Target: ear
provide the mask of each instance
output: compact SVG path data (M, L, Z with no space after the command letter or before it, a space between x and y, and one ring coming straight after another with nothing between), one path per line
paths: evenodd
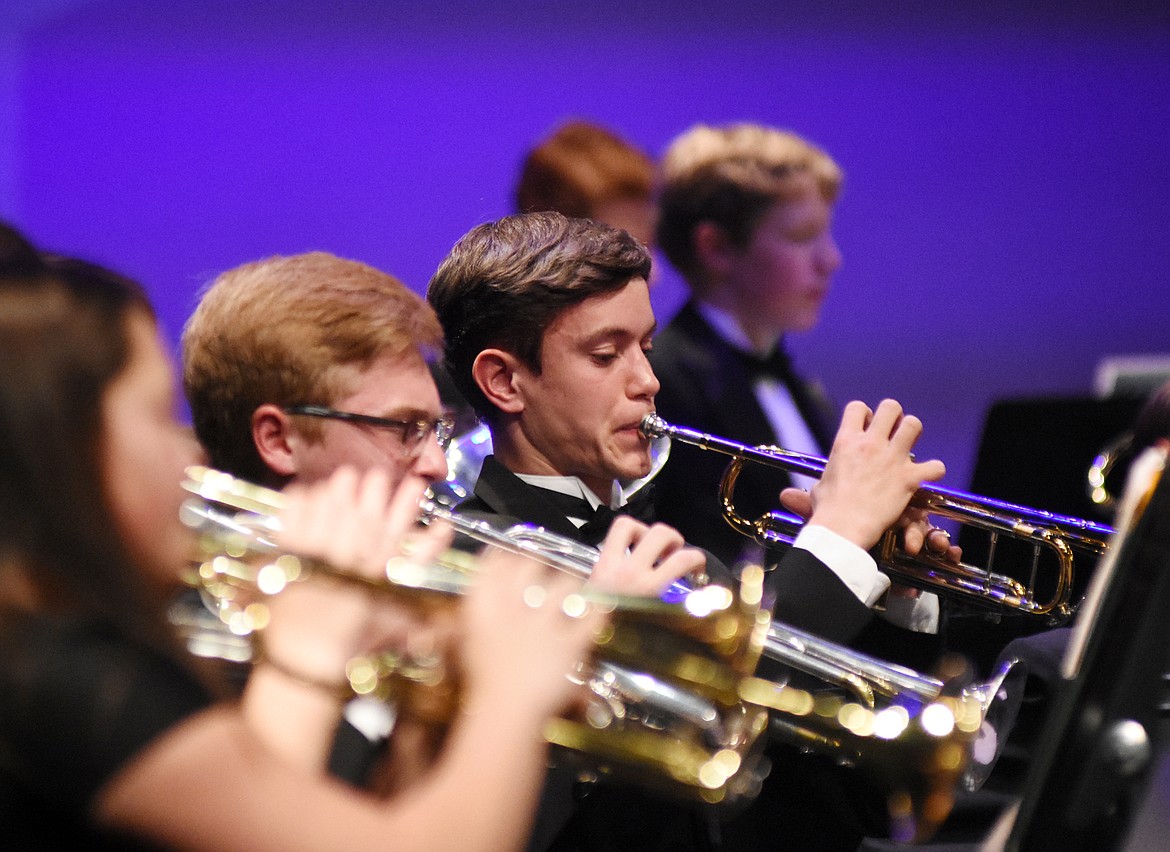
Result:
M480 390L490 403L504 413L517 414L523 410L524 402L517 383L517 374L525 368L515 355L499 349L485 349L478 354L472 366L472 376Z
M252 438L260 458L273 473L281 477L291 477L297 473L296 444L293 427L290 417L279 407L268 402L258 407L253 413L251 420L251 430Z
M701 266L717 277L725 274L738 253L738 249L734 245L723 227L710 220L704 220L695 225L692 234L694 253Z

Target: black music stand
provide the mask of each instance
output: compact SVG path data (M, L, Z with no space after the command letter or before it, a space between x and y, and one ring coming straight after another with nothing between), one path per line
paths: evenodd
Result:
M987 411L970 485L971 492L1071 516L1107 522L1087 495L1086 472L1096 453L1121 433L1129 429L1145 401L1142 396L1115 396L1101 399L1077 396L1008 399L997 401Z
M1170 652L1170 476L1163 475L1144 511L1132 523L1116 554L1111 580L1102 584L1099 604L1087 634L1080 668L1073 677L1061 681L1027 781L1019 812L1006 846L1012 852L1047 850L1101 852L1122 846L1145 794L1151 771L1166 742L1159 725L1163 678Z
M1102 399L1079 396L1006 399L995 402L987 411L969 491L1026 506L1107 523L1112 519L1101 515L1087 495L1087 470L1096 454L1130 426L1144 402L1143 398L1118 396ZM970 658L981 673L988 674L997 655L1010 640L1051 627L1046 619L1032 616L1005 615L1001 621L978 610L952 609L946 631L951 649ZM1031 548L1017 542L1001 541L994 569L1027 582ZM962 527L957 542L963 549L965 561L986 565L989 538L980 531ZM1096 558L1077 553L1072 600L1080 600L1091 578ZM1051 589L1040 588L1037 596L1043 598ZM1012 566L1024 566L1017 573Z

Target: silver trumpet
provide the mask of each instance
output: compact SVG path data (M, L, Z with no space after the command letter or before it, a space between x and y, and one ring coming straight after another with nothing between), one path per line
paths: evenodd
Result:
M864 707L873 710L899 702L923 707L939 699L947 686L942 679L863 653L771 619L762 643L761 655L851 695ZM484 521L466 517L426 498L420 504L422 521L441 521L475 541L529 557L587 581L600 557L600 550L532 524L516 524L501 530ZM969 719L977 719L978 742L961 782L968 790L976 790L984 783L1000 754L1004 738L1018 712L1026 674L1014 660L1006 660L988 681L964 686L955 698L963 707ZM663 594L664 601L680 602L705 582L705 577L695 581L674 581Z

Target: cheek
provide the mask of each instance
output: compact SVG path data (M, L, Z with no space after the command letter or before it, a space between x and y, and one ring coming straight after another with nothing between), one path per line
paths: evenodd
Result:
M775 306L801 303L807 300L812 292L820 288L820 283L810 258L786 252L770 256L767 263L760 268L767 270L766 274L761 276L759 296L762 303Z
M613 438L613 419L612 412L620 405L624 392L616 381L610 385L601 383L590 389L588 393L571 401L567 401L562 411L569 413L569 422L579 424L579 429L594 439L608 444ZM613 404L607 404L605 400L613 400Z
M387 469L396 480L403 476L405 463L401 455L396 455L390 443L393 439L391 435L377 435L372 438L344 424L327 424L327 427L338 426L343 428L327 428L318 441L305 444L299 453L296 480L304 485L330 477L340 466L349 466L361 471L377 468Z
M808 276L811 265L802 257L789 250L776 250L769 255L762 267L768 269L772 292L777 295L784 295L794 293Z
M106 459L106 488L112 513L128 549L139 565L165 580L173 580L186 554L187 532L179 520L179 508L185 495L180 486L184 468L196 459L190 443L182 437L164 438L157 433L131 429L120 431L123 438L120 444L109 448Z

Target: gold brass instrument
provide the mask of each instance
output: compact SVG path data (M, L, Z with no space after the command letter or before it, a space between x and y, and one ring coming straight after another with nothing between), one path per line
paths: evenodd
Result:
M899 547L895 530L887 531L879 545L878 565L899 582L993 610L1047 616L1057 621L1070 617L1075 550L1098 556L1107 549L1111 527L930 485L921 486L909 504L940 517L986 530L990 541L986 567L954 563L924 552L912 557ZM794 519L784 512L770 512L753 521L739 515L734 504L735 483L745 464L752 462L789 472L820 478L827 460L774 447L753 447L667 423L653 413L643 419L640 430L651 438L663 436L732 457L720 484L720 498L726 520L733 528L767 546L790 542ZM1029 583L992 571L997 541L1002 537L1027 543L1033 551ZM1052 555L1056 569L1050 594L1038 600L1036 588L1042 553Z
M891 813L909 836L924 837L946 815L955 787L967 773L984 712L970 700L942 695L942 683L892 665L871 677L884 683L902 677L909 685L887 687L917 700L879 708L838 695L818 694L750 676L765 641L786 645L785 660L808 659L810 645L831 662L833 645L811 636L803 653L796 648L796 633L775 633L760 605L763 572L749 570L739 596L717 585L687 589L676 602L606 595L583 589L572 605L599 605L612 611L611 626L598 640L594 656L576 675L588 698L582 715L548 720L544 737L592 775L616 772L673 793L713 803L753 796L766 773L757 757L765 728L786 741L863 766L891 791ZM266 616L243 616L263 588L272 593L294 578L320 571L344 581L348 574L280 552L273 539L281 495L203 468L191 468L186 488L196 495L184 507L184 520L201 535L200 584L217 604L221 615L243 632L260 628ZM347 672L355 693L376 695L437 722L449 720L459 698L446 660L420 660L397 653L357 659ZM431 566L393 559L375 589L416 607L450 608L474 580L474 564L458 553ZM424 503L424 516L452 520L459 532L585 577L597 560L597 551L532 527L504 532ZM863 655L841 649L853 666Z
M572 676L584 693L583 709L545 722L544 735L566 760L596 775L617 774L676 795L713 803L753 796L766 771L760 756L769 711L738 696L739 683L754 670L768 616L759 609L762 583L747 583L739 596L717 585L694 590L679 603L604 594L586 588L564 600L566 614L600 606L612 614L589 659ZM291 583L315 575L364 586L409 609L423 622L431 613L451 611L475 580L475 559L453 550L433 565L397 558L388 563L384 579L372 580L281 551L274 538L282 495L205 468L190 468L185 487L195 495L183 507L183 521L199 535L197 582L235 633L261 635L268 618L265 600ZM398 712L434 724L449 724L460 703L459 667L440 653L413 653L409 647L370 654L351 661L346 673L354 695L372 695L396 705Z
M954 790L969 776L969 766L980 721L978 708L955 697L943 696L918 709L893 704L874 710L832 693L812 693L754 678L744 681L740 691L745 700L772 708L771 733L780 739L815 752L830 754L861 771L885 794L893 839L903 842L922 842L928 839L949 814L954 801Z

